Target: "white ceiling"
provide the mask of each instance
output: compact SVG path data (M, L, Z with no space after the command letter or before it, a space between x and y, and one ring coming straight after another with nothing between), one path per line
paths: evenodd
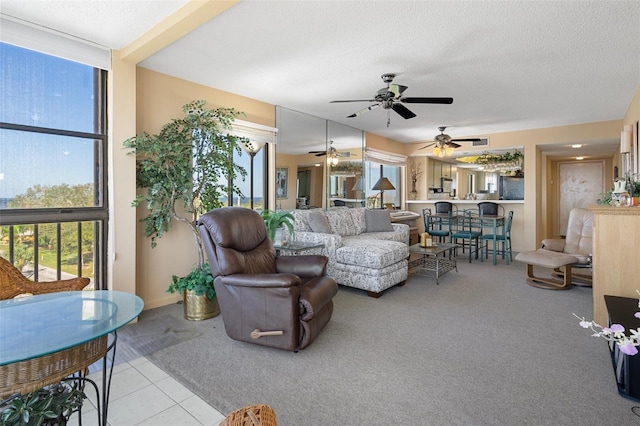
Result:
M429 141L438 133L437 126L448 125L447 133L455 138L487 135L499 132L622 119L640 82L640 1L471 1L251 1L241 2L140 63L144 67L184 79L328 119L403 142ZM0 12L117 49L122 49L186 3L186 1L104 0L82 1L58 0L0 0ZM453 105L406 104L418 117L406 121L391 110L391 125L386 127L387 111L379 108L357 118L345 118L369 103L329 104L332 99L370 99L384 84L380 77L384 73L398 74L394 82L408 86L405 97L454 97ZM600 144L614 145L616 141L595 141Z

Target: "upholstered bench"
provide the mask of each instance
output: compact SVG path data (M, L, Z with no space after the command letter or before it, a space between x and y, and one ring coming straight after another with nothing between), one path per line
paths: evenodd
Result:
M591 286L590 268L592 244L593 213L589 209L575 208L570 211L565 239L546 239L542 241L542 248L534 251L520 252L515 259L520 262L525 263L527 268L527 283L537 287L557 290L570 288L576 279L583 285ZM554 278L536 277L533 273L533 266L552 269ZM586 273L576 274L572 272L572 268L581 267ZM563 277L562 281L556 277Z
M408 270L407 261L407 244L403 242L373 239L365 237L354 237L343 240L343 245L336 250L336 261L332 269L335 280L341 284L365 290L371 297L379 297L384 290L407 279Z
M572 283L571 265L579 262L575 256L542 248L534 251L522 252L516 256L516 260L526 264L527 268L527 281L531 284L538 287L550 289L566 289L570 287ZM556 270L563 267L564 271L563 274L564 276L562 281L552 278L536 277L533 272L533 266Z

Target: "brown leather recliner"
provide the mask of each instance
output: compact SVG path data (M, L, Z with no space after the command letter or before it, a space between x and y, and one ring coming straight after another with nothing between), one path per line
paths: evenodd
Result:
M293 351L305 348L317 337L328 322L333 312L333 298L337 293L337 284L333 278L325 276L327 260L326 256L313 255L276 257L274 248L268 237L264 221L256 211L239 207L226 207L213 210L201 216L198 222L204 245L215 280L214 284L226 332L233 339Z

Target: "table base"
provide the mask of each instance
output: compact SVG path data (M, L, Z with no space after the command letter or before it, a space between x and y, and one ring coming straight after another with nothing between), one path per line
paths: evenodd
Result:
M414 274L424 276L435 277L437 286L439 283L439 277L452 270L458 272L457 267L457 261L454 259L450 259L439 256L431 256L427 254L423 254L422 257L409 262L409 271Z
M16 395L24 395L38 390L46 386L65 381L89 382L95 389L98 400L98 426L106 426L111 379L113 371L117 339L117 333L113 331L113 341L109 344L107 335L61 351L28 360L13 363L0 366L0 401L5 402L11 400ZM86 377L88 373L88 367L101 359L103 362L102 393L101 397L96 383ZM111 364L108 369L108 355L111 351ZM81 408L78 413L81 417Z

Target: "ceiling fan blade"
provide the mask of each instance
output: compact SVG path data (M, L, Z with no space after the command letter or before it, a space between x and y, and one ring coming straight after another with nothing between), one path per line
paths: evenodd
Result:
M428 144L420 148L417 149L420 150L436 145L435 144L435 142Z
M358 102L373 102L377 101L374 99L370 99L364 100L364 99L362 100L338 100L330 101L330 103L341 103Z
M447 97L405 97L400 99L401 102L406 103L412 103L433 104L453 104L453 98Z
M327 153L325 152L317 152L319 153L315 154L315 156L319 156L318 157L327 155Z
M482 140L479 138L469 138L467 139L452 139L449 141L456 142L479 142Z
M408 119L416 117L416 114L411 111L403 105L402 104L394 103L392 107L393 110L405 119Z
M396 98L400 96L408 87L403 85L394 84L390 84L388 90L389 91L393 93Z
M455 148L453 149L459 148L462 146L458 144L453 142L454 141L449 141L447 145L450 147Z
M382 104L378 103L376 104L374 104L362 109L346 117L349 118L353 118L364 114L380 106Z

